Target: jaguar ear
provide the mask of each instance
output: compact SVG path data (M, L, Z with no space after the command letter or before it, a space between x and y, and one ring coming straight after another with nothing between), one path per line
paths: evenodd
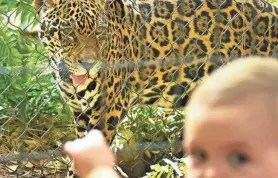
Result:
M36 11L40 11L39 10L42 6L44 4L44 0L33 0L32 5Z
M33 0L32 6L34 7L36 11L40 11L41 7L44 5L48 6L46 7L51 7L55 6L59 4L61 0Z
M54 6L60 4L60 2L63 0L44 0L46 4L47 3L49 5Z

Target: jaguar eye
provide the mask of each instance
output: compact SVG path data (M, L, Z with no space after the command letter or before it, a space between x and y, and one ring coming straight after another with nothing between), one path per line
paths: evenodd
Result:
M75 34L73 30L74 29L69 28L71 29L65 29L61 32L62 36L61 42L65 45L73 45L75 42L76 44L76 42L75 38L76 40Z
M73 36L74 34L74 29L70 27L66 28L63 30L63 33L67 36Z

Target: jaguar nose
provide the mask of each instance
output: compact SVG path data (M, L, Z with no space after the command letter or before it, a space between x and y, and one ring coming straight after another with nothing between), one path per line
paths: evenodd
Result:
M93 66L94 68L95 62L80 62L80 65L85 69L88 71L90 71L91 68L92 70Z

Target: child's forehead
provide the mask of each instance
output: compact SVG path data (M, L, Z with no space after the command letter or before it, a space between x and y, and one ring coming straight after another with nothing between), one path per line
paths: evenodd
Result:
M237 147L241 145L237 143L248 143L248 145L255 146L264 142L270 144L274 143L278 132L278 121L272 123L273 119L268 118L269 116L255 107L248 110L248 108L244 108L239 105L233 105L234 107L229 106L214 108L210 110L204 108L203 111L188 119L184 129L185 129L184 136L186 145L193 145L190 143L197 143L196 145L204 146L205 145L214 147L217 145L222 148L223 147L227 148L232 146ZM270 139L267 142L266 139ZM247 105L246 105L248 107L252 107ZM278 147L278 140L277 145Z
M248 116L252 115L252 117L259 118L260 120L264 120L268 117L274 118L275 113L277 113L277 108L278 100L277 96L266 95L262 93L262 94L244 96L240 98L236 98L232 100L222 100L218 102L207 102L201 98L196 98L189 104L187 112L187 118L192 119L190 118L196 119L196 117L210 118L206 116L215 115L222 117L222 115L236 117L240 115L242 119L246 118ZM223 117L224 120L227 117Z
M265 105L263 101L259 102L258 98L255 97L250 99L243 102L239 102L235 104L231 104L219 105L211 107L203 104L196 104L195 106L191 106L190 110L186 116L185 131L188 133L197 128L206 129L208 130L208 134L210 133L209 131L217 127L222 128L224 133L226 128L233 128L235 132L242 130L242 132L260 132L262 129L262 127L266 127L270 129L274 129L278 132L278 120L269 109L267 105Z

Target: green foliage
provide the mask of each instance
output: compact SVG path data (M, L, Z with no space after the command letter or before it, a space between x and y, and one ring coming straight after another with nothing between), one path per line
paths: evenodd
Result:
M133 136L135 140L156 141L173 141L177 139L180 135L180 130L183 124L183 115L182 111L177 110L173 113L169 112L157 107L141 106L132 108L128 115L126 122L123 122L121 127L126 131L129 130L138 133Z
M0 17L0 60L1 64L0 69L0 99L2 102L0 103L1 113L7 117L14 116L18 119L27 122L34 117L38 117L43 114L52 115L50 116L57 115L61 110L63 102L55 86L51 74L48 69L49 66L46 52L37 37L37 31L33 29L36 27L37 21L35 17L35 10L31 7L32 0L0 0L0 11L2 15Z
M123 144L127 144L131 145L142 142L173 142L177 140L181 135L181 129L183 125L183 111L176 110L173 112L168 112L162 109L157 107L143 106L138 106L132 108L129 112L127 117L123 120L117 132L117 136L115 138L116 141L114 142L116 147L122 147Z
M22 23L20 24L23 25L24 23L28 23L34 20L34 16L35 12L34 8L32 8L31 3L32 5L32 0L0 0L0 11L2 14L9 15L13 13L15 13L16 17L18 17L19 16ZM35 24L34 24L32 25L37 25Z
M272 4L276 4L277 6L278 0L268 0L268 2Z
M173 143L180 139L182 132L184 117L184 110L176 110L172 112L166 111L160 108L156 107L143 106L139 106L131 109L127 117L121 124L118 130L115 138L113 144L114 150L120 149L127 145L132 146L130 147L136 146L141 143L154 143L161 144L165 143L168 144ZM128 162L124 164L128 164L133 165L137 163L138 159L142 159L142 153L148 155L148 164L152 165L151 167L152 171L146 174L146 178L163 177L167 177L178 176L182 174L179 170L183 170L185 167L185 163L179 158L176 156L180 156L181 148L176 146L164 147L163 145L159 145L155 148L148 147L148 150L143 150L139 148L139 150L135 150L129 153L123 154L119 154L118 157L121 161Z
M186 171L186 165L184 159L181 159L173 158L173 161L169 159L163 159L161 164L156 164L151 166L152 172L145 174L147 175L142 178L170 178L181 177L185 175Z
M24 151L31 150L37 147L46 148L50 145L56 145L56 141L65 135L70 135L74 134L73 129L69 130L68 125L72 123L72 118L68 108L62 99L58 91L51 73L49 69L48 56L37 36L37 28L38 20L36 20L35 11L31 5L32 0L0 0L0 92L0 119L1 131L0 135L5 136L3 141L0 139L0 153L3 152L4 143L9 146L13 145L18 150ZM62 126L65 128L60 128L59 133L57 129ZM38 143L41 143L40 147ZM14 143L12 142L18 140Z

